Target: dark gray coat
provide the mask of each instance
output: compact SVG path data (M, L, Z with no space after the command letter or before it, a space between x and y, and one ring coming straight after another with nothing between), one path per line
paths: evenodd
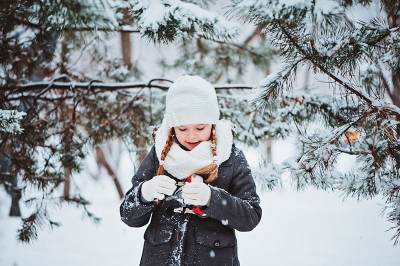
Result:
M140 227L146 225L152 219L144 235L145 241L140 266L180 265L199 265L210 266L239 265L235 230L242 231L252 231L260 221L262 212L259 204L260 200L256 192L256 187L244 153L233 145L230 158L220 165L218 175L215 181L210 184L211 190L211 197L209 206L203 209L207 217L201 217L195 214L188 214L176 213L172 210L177 206L174 200L164 201L160 204L152 203L145 204L140 199L140 189L142 182L150 179L155 175L159 164L154 147L143 161L132 180L133 187L126 193L125 198L120 207L121 220L131 227ZM176 256L182 253L182 257Z

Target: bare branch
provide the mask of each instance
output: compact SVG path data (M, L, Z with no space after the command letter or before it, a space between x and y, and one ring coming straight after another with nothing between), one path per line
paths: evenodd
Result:
M130 89L157 88L163 90L168 90L172 81L164 79L153 79L146 83L142 82L111 83L104 83L100 81L80 82L33 82L25 84L21 84L17 85L17 89L13 88L2 88L3 91L12 91L15 93L26 92L36 90L48 90L49 88L65 90L81 89L111 91ZM219 90L234 89L251 89L254 87L243 84L224 84L222 85L214 85L215 89ZM168 84L163 83L168 81ZM154 81L160 81L157 83Z

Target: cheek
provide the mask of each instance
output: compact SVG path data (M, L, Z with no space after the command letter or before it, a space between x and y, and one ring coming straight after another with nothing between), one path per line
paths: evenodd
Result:
M175 136L177 140L181 143L183 143L185 140L185 135L178 131L176 131Z
M200 133L199 137L201 141L206 141L210 139L211 137L211 131L203 131L205 132L201 132L201 135Z

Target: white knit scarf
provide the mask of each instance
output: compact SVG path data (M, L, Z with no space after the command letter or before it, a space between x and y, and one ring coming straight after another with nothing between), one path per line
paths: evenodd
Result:
M212 163L216 159L216 163L218 166L229 158L230 156L233 141L232 128L232 122L225 120L219 120L216 125L217 157L217 158L213 158L211 147L211 141L206 141L202 142L190 151L182 149L178 143L174 142L163 163L165 170L176 178L183 180L192 174ZM155 146L157 156L161 164L161 153L167 141L170 128L164 120L160 127L157 130L155 140Z

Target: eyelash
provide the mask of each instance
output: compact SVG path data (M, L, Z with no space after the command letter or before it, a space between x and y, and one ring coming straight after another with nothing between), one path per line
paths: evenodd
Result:
M195 129L201 131L204 130L204 127L202 128L197 128ZM186 131L186 129L183 129L179 128L180 131Z

